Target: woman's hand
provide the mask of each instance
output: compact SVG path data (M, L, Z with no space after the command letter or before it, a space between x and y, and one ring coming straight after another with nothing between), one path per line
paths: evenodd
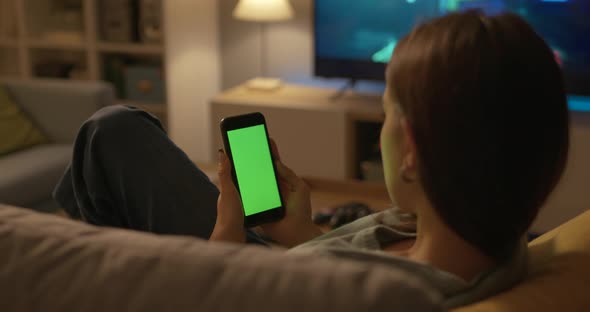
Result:
M306 183L289 168L281 162L276 143L271 138L271 144L273 155L278 173L279 186L283 197L283 204L286 210L284 218L276 222L267 224L261 226L266 233L275 240L289 248L307 241L322 234L319 228L313 224L311 217L311 207L310 190Z
M244 225L244 215L241 200L238 192L232 179L231 170L231 164L224 151L220 149L219 152L218 174L220 187L220 193L217 204L217 217L215 226L212 234L210 238L211 241L224 241L240 243L245 243L246 239Z

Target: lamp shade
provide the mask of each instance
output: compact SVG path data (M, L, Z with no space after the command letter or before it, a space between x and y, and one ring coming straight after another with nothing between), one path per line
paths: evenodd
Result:
M247 21L266 22L284 21L293 18L293 10L288 0L240 0L233 12L234 18Z

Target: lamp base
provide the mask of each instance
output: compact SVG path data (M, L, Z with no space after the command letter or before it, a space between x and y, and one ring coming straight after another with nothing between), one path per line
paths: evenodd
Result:
M277 89L281 87L282 83L281 79L275 78L270 78L259 77L248 80L246 83L247 89L266 91L272 91Z

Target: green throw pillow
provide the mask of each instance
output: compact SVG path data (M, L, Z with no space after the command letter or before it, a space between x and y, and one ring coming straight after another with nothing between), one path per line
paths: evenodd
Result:
M0 86L0 156L35 145L48 142L47 138L21 110L14 102L8 93L6 89Z

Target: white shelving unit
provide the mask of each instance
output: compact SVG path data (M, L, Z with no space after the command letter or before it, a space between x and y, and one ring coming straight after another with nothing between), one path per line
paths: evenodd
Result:
M77 80L106 80L105 75L106 60L110 57L118 57L122 59L135 61L148 60L152 64L157 64L162 70L166 67L164 63L165 58L164 39L162 43L124 42L109 41L101 35L100 19L101 15L101 0L0 0L0 59L0 78L15 78L28 79L49 78L40 74L36 67L41 62L51 59L63 60L75 64L75 75L67 77L49 77ZM55 13L54 7L57 2L67 3L75 8L79 5L79 11L70 16L79 27L65 35L57 36L49 31L57 18L50 14ZM123 98L119 99L119 103L136 105L153 113L166 122L167 114L166 95L163 103L144 103ZM3 32L2 27L9 29ZM162 20L159 25L164 25Z

